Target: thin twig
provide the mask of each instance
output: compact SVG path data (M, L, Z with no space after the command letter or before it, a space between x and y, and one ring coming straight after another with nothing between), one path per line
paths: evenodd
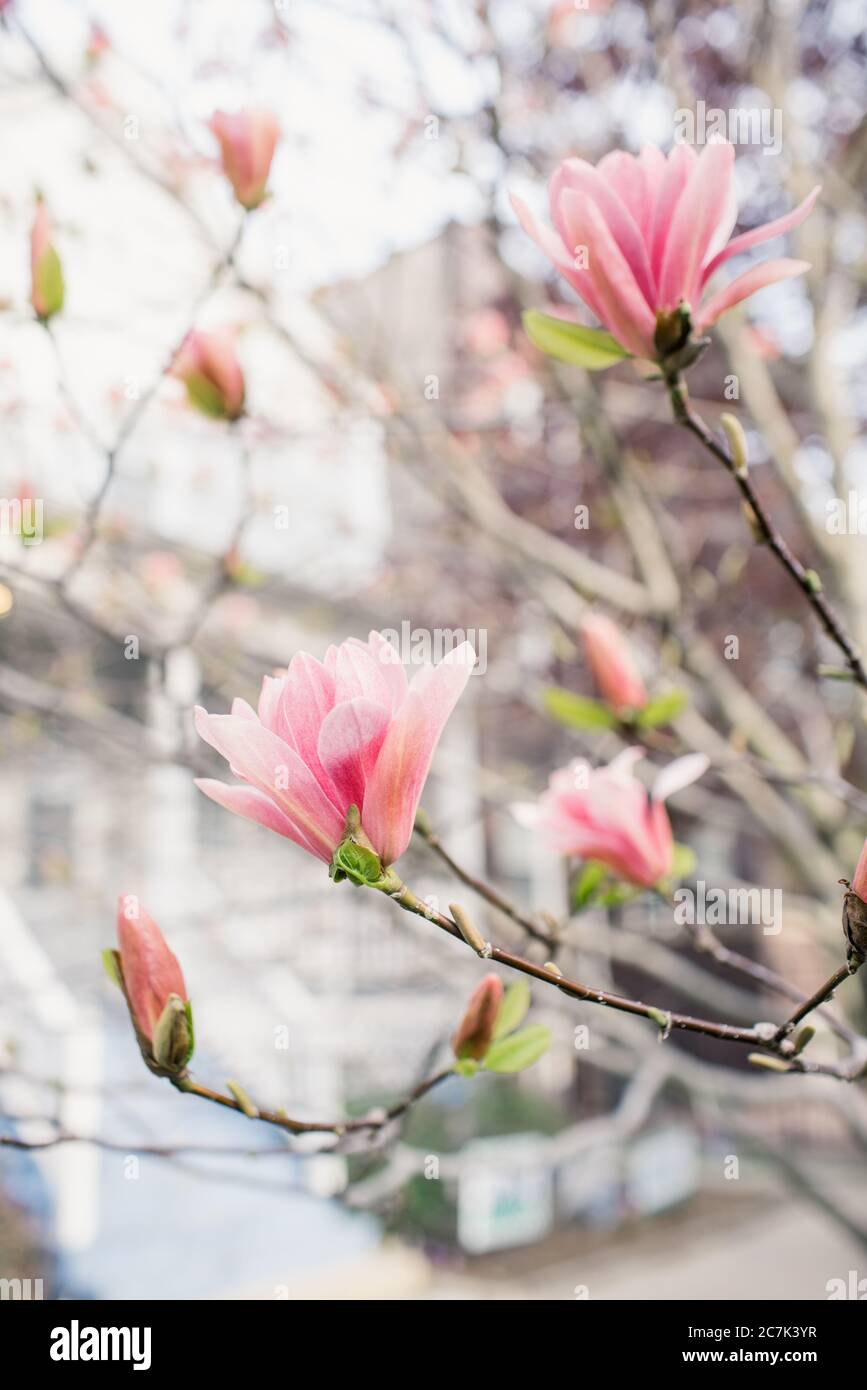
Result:
M724 466L734 479L755 520L758 533L805 596L822 627L843 653L854 681L867 691L867 673L858 650L838 617L825 598L820 580L815 571L808 570L794 554L777 530L755 489L746 469L737 468L727 449L720 444L704 421L690 406L685 381L676 373L666 379L675 419L686 429Z

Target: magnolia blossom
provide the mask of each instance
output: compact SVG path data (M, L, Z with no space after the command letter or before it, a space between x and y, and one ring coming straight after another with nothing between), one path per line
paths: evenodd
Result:
M212 117L208 125L220 143L223 170L232 186L238 202L249 211L263 202L273 156L280 131L277 119L273 112L264 108L250 108L231 114L219 110Z
M386 867L406 850L431 760L444 726L465 687L475 661L474 649L466 642L449 653L437 667L425 663L409 683L397 651L376 631L366 643L354 638L328 650L323 662L303 652L294 656L285 675L264 678L257 710L236 698L230 715L220 716L196 709L196 727L201 737L227 759L244 784L237 787L209 779L197 780L197 786L220 805L280 833L327 862L343 839L349 807L358 807L363 831Z
M727 141L706 144L700 155L689 145L677 143L666 158L658 148L645 145L638 158L620 151L607 154L596 167L579 158L566 159L555 171L548 186L553 229L538 221L518 197L511 200L522 227L531 235L590 310L628 352L641 359L657 360L656 338L657 316L687 305L698 334L714 324L723 312L763 287L807 270L808 262L781 258L758 264L706 299L705 290L715 271L731 257L794 228L808 215L820 190L817 186L794 211L730 240L738 215L733 180L734 149Z
M458 1059L469 1058L479 1061L485 1056L493 1039L494 1028L503 996L503 984L496 974L487 974L472 993L461 1022L452 1042L453 1052Z
M158 927L132 894L119 898L117 917L118 940L125 989L137 1028L148 1041L152 1043L158 1023L172 995L183 1002L187 1001L186 987L179 962L171 951Z
M601 614L590 613L585 616L581 624L580 633L584 650L596 683L606 702L614 709L640 709L646 704L647 698L645 687L622 633L612 620Z
M189 402L200 411L212 417L236 420L242 414L245 397L245 385L243 373L237 358L232 340L228 334L192 331L188 334L172 368L172 373L185 383Z
M867 840L865 840L851 885L851 891L867 904Z
M649 795L632 770L645 753L641 748L624 749L607 768L593 769L579 759L554 773L535 813L535 820L559 853L599 861L607 865L618 877L642 887L652 887L672 873L674 844L671 826L664 803L666 798L701 776L708 764L704 755L688 755L670 764L657 778Z
M37 203L30 239L31 255L31 304L38 318L46 321L62 308L64 296L64 286L60 261L53 243L51 223L45 204L40 197Z

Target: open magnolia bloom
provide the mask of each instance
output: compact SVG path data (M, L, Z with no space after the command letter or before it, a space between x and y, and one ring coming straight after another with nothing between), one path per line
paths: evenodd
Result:
M276 831L328 863L344 839L349 808L358 807L363 833L385 867L393 863L407 847L432 757L446 722L465 687L476 658L467 641L450 652L436 667L425 663L409 682L397 651L376 631L366 643L354 638L328 650L323 663L305 653L296 654L284 676L264 676L257 712L244 700L235 699L230 715L218 716L197 708L195 725L201 737L225 757L244 785L232 786L207 778L195 784L218 804Z
M596 167L579 158L566 159L555 171L548 185L552 228L538 221L522 201L513 195L512 203L520 222L616 342L610 359L584 365L605 366L625 353L654 362L682 347L690 333L700 334L716 322L723 312L765 286L807 270L808 262L777 258L750 268L722 289L706 298L705 291L715 271L733 256L796 227L808 215L820 190L817 186L794 211L731 239L738 215L733 180L734 149L727 141L708 143L699 155L690 145L676 143L667 157L656 147L645 146L638 157L620 151L607 154ZM532 315L527 328L537 345L554 352L533 331L534 317L567 330L569 322Z
M537 806L517 808L522 820L534 823L547 835L557 852L606 864L616 876L641 887L651 888L671 874L674 861L674 839L664 803L667 797L699 778L708 766L705 755L694 754L675 760L659 774L649 794L632 770L645 754L642 748L629 748L620 753L606 768L594 769L580 759L555 772Z

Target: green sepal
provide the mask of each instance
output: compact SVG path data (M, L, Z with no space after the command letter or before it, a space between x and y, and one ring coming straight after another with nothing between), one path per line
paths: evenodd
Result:
M458 1075L467 1078L474 1077L480 1068L480 1063L474 1059L470 1058L461 1058L456 1060L453 1066L453 1071Z
M43 253L36 268L35 278L38 295L44 307L42 312L39 316L42 322L46 322L63 308L65 288L61 263L56 249L50 244Z

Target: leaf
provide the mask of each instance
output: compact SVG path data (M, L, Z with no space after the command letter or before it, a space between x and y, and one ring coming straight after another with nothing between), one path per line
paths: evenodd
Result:
M669 691L651 700L637 713L636 720L639 727L650 728L669 723L681 713L688 703L689 697L686 691L678 688Z
M572 895L573 906L576 910L588 906L609 871L606 865L598 861L589 860L584 864L580 874L573 888Z
M545 711L559 722L568 727L583 729L599 728L610 729L617 727L617 719L608 706L598 701L577 695L560 687L549 687L544 691L543 700Z
M518 979L509 986L500 1004L493 1031L493 1037L495 1041L514 1031L524 1019L530 1004L530 987L526 980Z
M120 988L123 988L118 952L111 948L106 948L101 953L101 957L106 974L109 980Z
M496 1042L490 1048L484 1060L485 1069L500 1073L511 1074L523 1071L539 1059L549 1049L551 1042L550 1029L541 1025L532 1025Z
M65 289L61 263L57 252L53 246L47 246L40 259L36 271L36 287L43 311L40 317L47 321L63 307Z
M528 310L523 313L523 324L529 338L541 351L562 361L591 370L603 370L631 356L607 331L591 328L533 310Z

